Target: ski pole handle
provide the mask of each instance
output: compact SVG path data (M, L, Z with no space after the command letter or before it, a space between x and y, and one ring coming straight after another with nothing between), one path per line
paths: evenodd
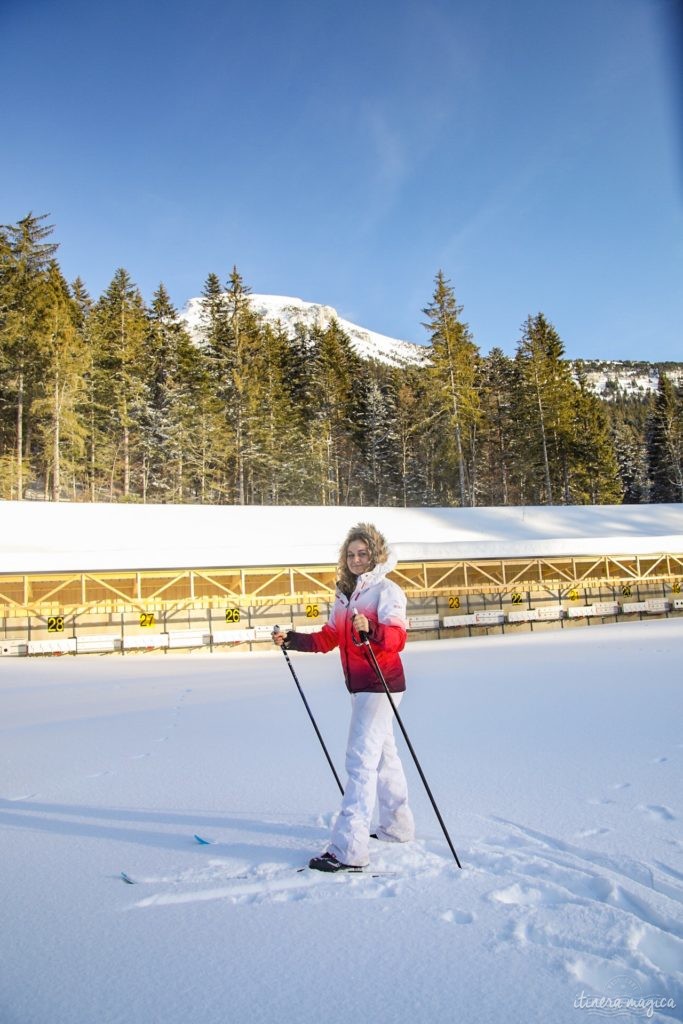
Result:
M356 625L356 621L359 617L364 619L366 623L369 627L368 619L363 613L358 611L357 606L354 605L352 609L353 615L354 617L352 625L360 639L364 643L368 642L369 636L368 631L359 629Z
M284 649L284 643L286 636L279 625L275 625L271 631L271 635L273 642ZM282 637L282 643L278 644L276 639L277 635Z

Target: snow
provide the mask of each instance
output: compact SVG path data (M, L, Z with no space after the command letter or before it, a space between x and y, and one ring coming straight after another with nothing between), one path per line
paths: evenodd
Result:
M589 388L596 394L609 400L619 396L643 398L656 393L659 385L659 366L645 363L634 364L617 361L608 361L602 364L600 369L584 369L585 377ZM676 387L680 387L683 382L683 370L679 367L668 364L665 369L666 375Z
M335 319L348 336L354 349L359 356L397 367L425 365L428 361L427 345L396 339L362 327L342 317L330 306L294 297L251 293L250 298L253 308L270 324L284 327L290 338L294 336L296 323L302 323L309 328L325 328ZM576 374L579 363L590 389L600 397L611 400L617 395L644 397L657 391L661 364L636 363L613 360L570 361ZM180 316L195 341L200 342L202 337L201 312L202 297L189 299ZM666 374L677 387L683 382L683 369L680 364L665 364Z
M300 322L310 328L326 329L334 319L348 336L356 353L364 359L374 359L393 366L421 365L426 359L426 350L418 344L393 338L374 331L363 328L344 318L332 307L292 297L252 293L249 297L253 309L273 325L279 323L287 330L290 337L294 336L295 325ZM189 300L180 316L195 339L201 339L201 296Z
M339 545L351 525L361 521L375 522L403 561L670 553L683 552L683 504L654 505L458 508L300 507L94 504L82 503L0 502L0 573L96 571L235 566L336 564Z
M4 953L0 975L0 1017L4 1024L149 1023L339 1024L369 1020L402 1024L460 1020L488 1024L579 1024L602 1006L601 1016L664 1022L683 1019L682 695L680 677L683 622L675 619L531 634L409 644L404 656L410 688L400 711L464 867L458 871L399 734L419 836L406 846L373 843L371 872L358 876L325 876L296 870L324 846L338 800L336 785L280 652L0 660L1 745L0 800ZM336 655L291 655L335 765L341 770L349 709ZM628 1014L615 1001L636 999Z

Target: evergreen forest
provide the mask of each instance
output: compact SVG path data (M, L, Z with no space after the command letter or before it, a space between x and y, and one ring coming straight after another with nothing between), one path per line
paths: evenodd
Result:
M339 324L291 329L266 323L251 307L249 287L235 267L224 279L210 272L201 290L202 343L192 339L162 283L147 303L126 269L118 269L103 295L91 297L80 278L67 283L57 260L58 246L45 216L30 215L0 229L0 498L122 502L339 505L474 506L678 502L683 500L683 394L663 372L656 394L603 400L590 391L581 365L568 361L559 332L542 312L530 314L521 328L514 357L495 347L487 356L479 351L448 278L439 270L421 313L427 357L423 365L398 368L359 358Z

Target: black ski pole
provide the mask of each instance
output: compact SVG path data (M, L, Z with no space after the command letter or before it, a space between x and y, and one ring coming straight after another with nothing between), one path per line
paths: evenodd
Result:
M370 644L368 634L360 630L358 634L366 649L378 679L381 683L388 698L399 726L418 771L449 847L459 868L462 866L425 776L394 701L383 674Z
M344 790L341 783L314 717L312 713L286 649L283 642L281 649L284 655L291 673L314 728L317 736L340 791L342 796L344 795ZM273 626L273 635L280 632L280 626Z

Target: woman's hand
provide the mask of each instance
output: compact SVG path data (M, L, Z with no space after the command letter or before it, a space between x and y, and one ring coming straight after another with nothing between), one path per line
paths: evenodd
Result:
M286 639L286 634L281 631L277 631L274 629L272 633L272 639L274 643L280 647L282 647Z
M366 616L360 613L356 613L353 618L352 623L354 629L359 633L369 633L369 622Z

